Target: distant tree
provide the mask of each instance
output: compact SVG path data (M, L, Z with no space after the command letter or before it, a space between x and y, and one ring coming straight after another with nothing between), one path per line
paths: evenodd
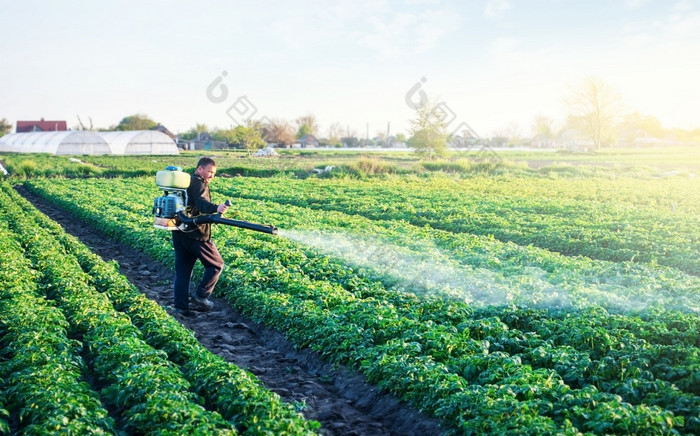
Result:
M307 124L303 124L298 128L296 136L297 139L301 138L306 135L313 135L313 131L310 126L306 125Z
M297 138L300 138L305 135L308 134L316 136L318 135L319 129L315 115L309 113L295 120L297 127Z
M207 124L196 124L195 126L191 128L186 132L180 135L182 139L188 140L192 140L196 138L199 134L210 131L209 130L209 128L205 125Z
M406 135L402 133L397 133L395 136L396 141L398 142L405 143L407 140Z
M249 155L250 154L265 147L266 143L262 136L262 127L259 121L248 120L247 125L245 126L240 125L234 128L238 130L238 142L241 147L247 150Z
M547 138L554 138L555 134L554 127L553 128L554 123L552 119L548 117L541 115L537 115L533 121L532 128L532 132L533 136L537 136L541 135Z
M500 134L498 133L494 133L493 135L485 140L485 144L489 147L505 147L507 146L509 142L509 138L505 136L500 136Z
M149 118L145 115L141 114L136 114L134 115L128 116L122 119L116 127L115 130L121 131L138 130L148 130L156 126L158 124Z
M268 142L277 144L281 146L290 146L295 140L295 136L293 128L289 122L279 119L274 119L262 127L263 138Z
M617 126L618 135L627 143L631 143L640 138L661 138L666 134L659 120L653 116L643 115L638 112L634 112L624 116L622 120Z
M209 130L208 126L205 124L203 124L197 123L193 129L194 129L195 136L205 132L208 132Z
M383 131L379 130L379 132L378 130L374 139L376 145L385 146L387 145L387 139L386 131Z
M615 141L615 132L614 128L621 111L621 100L618 93L598 78L587 78L580 89L573 92L567 99L570 111L568 119L568 125L584 133L593 143L596 149L604 145L612 145Z
M218 141L227 142L228 145L229 132L233 129L228 130L224 129L215 128L212 130L207 132L209 135L211 140L214 141Z
M333 122L329 128L328 141L329 145L334 146L342 146L341 138L343 135L343 129L341 124L337 122Z
M685 129L676 128L668 130L669 135L677 139L677 141L698 146L700 146L700 128L692 129L689 130Z
M446 151L446 146L447 136L443 120L445 114L434 102L426 101L416 108L416 118L410 121L411 126L409 130L412 136L409 138L408 143L414 150L417 154L427 154L431 159L433 154L444 155Z
M10 132L12 128L13 127L11 123L9 123L7 119L3 118L0 121L0 137L1 137Z
M523 142L523 138L520 129L519 125L515 122L510 122L503 130L500 135L508 138L507 146L511 147L514 146L519 145Z
M360 146L360 140L355 136L347 136L341 138L341 142L347 147L356 147Z

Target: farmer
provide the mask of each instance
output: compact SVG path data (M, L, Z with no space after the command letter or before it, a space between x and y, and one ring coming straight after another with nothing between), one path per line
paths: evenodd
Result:
M195 263L199 258L204 268L203 277L193 293L192 298L193 310L208 311L213 308L213 303L209 298L223 269L224 263L220 253L211 239L211 224L202 224L197 226L191 231L172 231L175 259L174 302L176 311L187 316L191 316L189 300L189 290L191 277ZM187 190L188 202L187 207L192 217L200 214L225 213L228 205L212 203L208 184L215 176L217 168L215 161L208 157L202 157L198 162L195 172L191 176L190 184Z

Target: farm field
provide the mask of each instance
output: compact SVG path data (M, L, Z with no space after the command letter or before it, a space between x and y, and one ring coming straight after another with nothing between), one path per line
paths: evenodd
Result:
M446 433L461 434L697 434L700 430L700 188L698 179L685 170L669 175L653 169L629 173L606 170L527 171L518 166L493 167L491 171L418 171L412 162L405 173L298 177L293 169L266 163L256 177L218 177L212 184L213 201L233 200L236 218L275 224L281 231L276 237L218 225L213 235L227 264L215 296L253 320L283 333L298 349L311 348L329 362L361 372L369 382L440 421ZM200 345L159 306L140 296L110 264L105 264L26 203L3 181L2 240L14 260L2 263L3 281L28 292L27 304L56 318L47 355L60 362L38 362L41 368L69 360L65 385L90 404L90 416L70 418L71 425L100 426L107 434L120 425L137 433L152 399L133 394L97 364L124 333L155 368L169 368L161 390L185 425L206 422L214 432L262 432L262 427L281 420L292 435L320 431L239 369L211 357L204 359L231 379L255 385L261 417L254 419L219 402L224 396L189 389L208 370L183 365ZM23 188L172 268L170 234L152 227L152 199L159 194L152 175L160 161L125 168L124 177L104 178L24 177ZM0 325L2 387L0 429L8 429L20 401L48 401L19 393L25 382L12 374L22 333L5 320ZM27 410L26 425L56 425L52 413L34 418ZM78 382L86 370L106 386L102 392ZM0 303L11 310L19 291L5 287ZM100 300L86 316L77 309L87 295ZM345 161L348 168L389 165L375 161ZM114 406L136 411L114 421ZM12 314L18 326L29 312L18 310ZM104 318L117 319L119 326L100 327ZM181 166L193 165L197 157L182 156ZM311 164L322 167L325 156Z
M0 238L5 255L1 268L3 291L0 300L3 311L0 342L3 347L0 377L3 381L3 405L8 405L16 414L5 413L0 429L6 432L11 428L7 418L17 419L18 432L33 434L53 434L60 431L78 434L157 433L202 432L206 434L271 433L312 434L317 425L306 420L248 373L210 353L199 344L193 335L154 302L146 298L120 275L113 264L106 263L19 197L9 186L3 183L0 195L3 203Z

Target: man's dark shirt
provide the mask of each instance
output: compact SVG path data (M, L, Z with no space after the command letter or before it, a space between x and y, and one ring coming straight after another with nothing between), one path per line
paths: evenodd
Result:
M192 173L190 184L187 190L188 201L187 208L191 217L203 214L211 214L217 212L218 204L212 203L208 184L199 176ZM203 241L207 241L211 239L211 224L201 224L194 230L190 232L173 231L173 237L178 237L183 236L192 239Z

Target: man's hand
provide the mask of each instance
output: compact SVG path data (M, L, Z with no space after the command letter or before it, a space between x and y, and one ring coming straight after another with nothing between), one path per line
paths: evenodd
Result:
M224 214L228 208L228 205L224 204L219 204L217 208L217 213L222 214Z

